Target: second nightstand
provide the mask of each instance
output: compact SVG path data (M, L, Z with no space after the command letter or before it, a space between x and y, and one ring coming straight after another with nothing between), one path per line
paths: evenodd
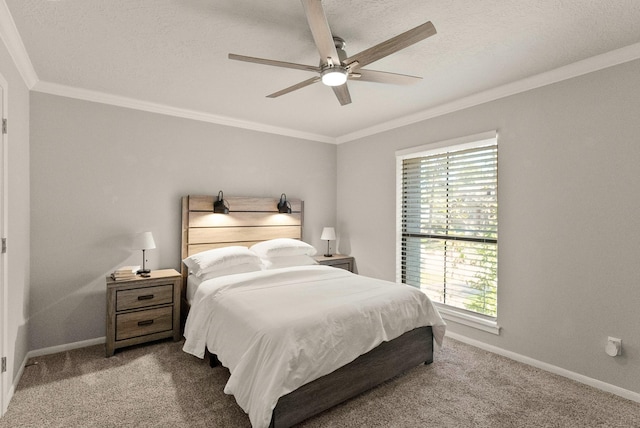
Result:
M322 256L322 255L313 257L322 265L326 265L347 270L354 273L354 257L339 254L335 254L330 257Z
M180 301L181 275L175 269L153 270L148 278L139 276L129 280L115 280L107 276L107 302L106 357L112 356L117 348L143 343L154 340L171 337L176 341L180 340Z

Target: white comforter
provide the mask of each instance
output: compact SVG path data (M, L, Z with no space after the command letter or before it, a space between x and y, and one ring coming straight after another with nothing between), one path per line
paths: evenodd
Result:
M356 275L342 269L315 265L240 274L203 281L196 292L185 327L185 351L203 359L206 345L232 373L223 392L235 395L237 403L248 413L254 428L268 427L278 398L348 363L385 341L389 341L416 327L432 325L436 343L441 344L445 329L445 324L430 300L421 292L413 287Z

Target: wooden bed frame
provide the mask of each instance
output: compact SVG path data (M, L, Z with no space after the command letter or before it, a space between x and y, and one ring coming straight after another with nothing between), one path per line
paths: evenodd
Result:
M353 397L422 363L429 364L433 361L433 336L431 327L421 327L410 331L393 340L382 344L348 364L281 397L273 411L270 427L275 428L289 427ZM213 204L217 196L190 196L182 197L182 236L181 259L205 250L233 245L249 246L262 241L282 237L302 239L304 204L300 199L288 199L292 208L292 214L279 214L277 208L278 198L250 197L231 197L225 198L229 204L229 215L213 214ZM189 305L186 299L186 286L188 271L182 263L183 284L181 294L183 318L188 313ZM210 354L212 366L216 365L217 357Z

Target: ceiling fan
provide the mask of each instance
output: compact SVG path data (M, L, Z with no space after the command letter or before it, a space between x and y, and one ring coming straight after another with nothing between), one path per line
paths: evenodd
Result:
M351 103L351 97L346 82L350 80L356 80L379 83L408 84L421 80L421 77L371 70L362 68L380 59L436 34L435 28L430 21L416 27L354 55L348 57L344 49L345 41L339 37L333 36L330 29L320 0L301 0L316 45L320 56L320 65L316 66L231 54L227 55L229 59L300 70L314 72L318 75L271 94L266 97L275 98L310 85L320 81L326 85L331 86L340 104L345 105Z

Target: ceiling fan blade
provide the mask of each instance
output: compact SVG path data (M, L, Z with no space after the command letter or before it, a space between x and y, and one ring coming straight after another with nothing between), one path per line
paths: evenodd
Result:
M353 80L388 84L407 85L414 84L422 80L422 77L400 74L379 71L360 69L355 72L350 74L349 78Z
M228 56L229 59L248 62L255 63L272 66L294 69L316 72L320 72L320 67L308 65L279 61L259 58L240 55L230 53Z
M326 16L322 6L321 0L301 0L309 26L313 36L316 45L320 55L321 61L324 64L330 56L334 65L339 65L340 61Z
M380 59L436 34L436 30L432 23L429 21L390 39L345 59L344 62L347 66L352 64L352 70L363 67Z
M271 94L266 96L269 98L275 98L280 96L302 88L308 86L321 80L319 76L314 77L298 83L289 87Z
M338 86L333 86L332 88L338 100L342 106L346 105L351 103L351 99L349 91L346 83Z

